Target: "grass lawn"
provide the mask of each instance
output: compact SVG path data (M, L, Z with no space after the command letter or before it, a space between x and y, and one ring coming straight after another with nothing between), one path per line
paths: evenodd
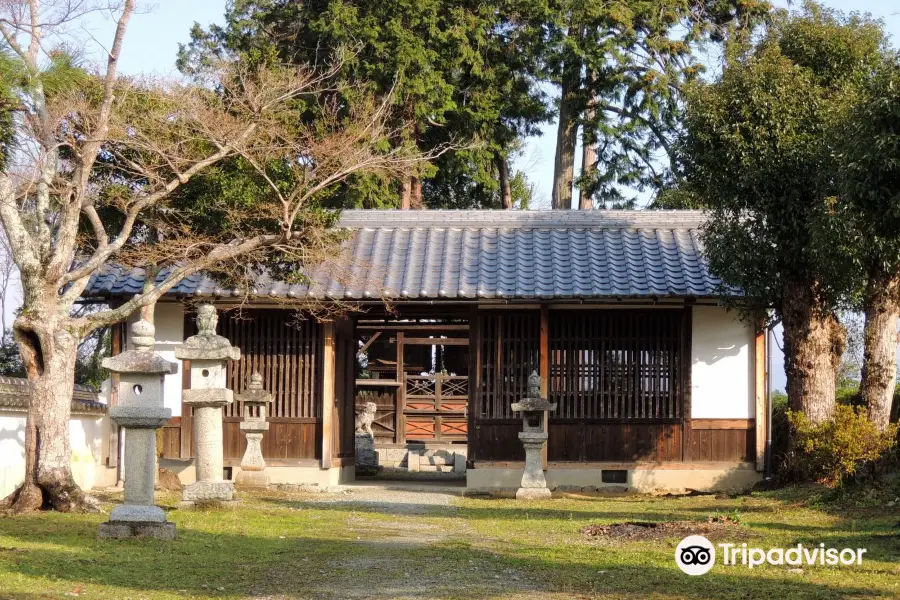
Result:
M342 494L269 492L243 495L240 507L215 511L169 511L169 518L177 524L180 538L174 542L96 540L96 527L106 516L47 514L0 518L0 598L22 600L77 597L93 599L246 598L273 600L292 598L757 598L900 598L900 508L879 500L868 504L814 504L807 498L817 490L808 488L735 497L570 496L524 505L507 499L455 498L436 503L428 501L435 494L420 492L423 498L394 504L385 491L375 501L357 490ZM630 521L707 520L708 516L725 514L739 521L717 540L765 548L797 545L868 548L862 566L812 566L799 571L789 566L735 567L718 564L708 575L687 577L673 564L674 549L682 536L645 541L585 538L580 531L587 524ZM159 495L159 504L173 508L177 495Z

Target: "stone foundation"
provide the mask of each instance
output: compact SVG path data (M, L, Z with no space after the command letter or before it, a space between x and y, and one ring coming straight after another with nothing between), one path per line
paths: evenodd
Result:
M177 538L176 524L167 522L163 523L153 522L107 522L99 524L98 529L98 538L103 539L118 539L149 538L163 540L173 540Z
M196 502L200 503L217 502L228 502L234 500L235 490L233 482L229 481L197 481L186 486L183 491L182 498L183 502Z
M692 490L711 492L745 490L751 488L763 478L751 463L742 464L710 463L703 464L675 463L665 466L654 465L616 464L580 465L574 462L572 466L551 465L545 473L548 489L555 491L571 491L594 492L598 491L647 493L658 492L681 492ZM519 488L524 466L513 467L508 463L498 467L480 466L476 462L476 467L466 472L467 490L474 492L512 492ZM603 483L602 470L627 470L627 483Z

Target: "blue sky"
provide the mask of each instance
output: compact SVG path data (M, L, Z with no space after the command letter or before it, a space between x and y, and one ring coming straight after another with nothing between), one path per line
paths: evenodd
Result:
M173 76L177 74L174 65L179 43L188 42L191 25L196 21L205 26L214 22L222 22L226 0L159 0L153 4L145 3L140 14L136 14L131 21L120 60L121 73L133 75ZM549 208L555 144L556 123L548 123L543 128L543 135L529 139L515 165L519 169L524 170L536 188L536 200L534 208ZM900 37L900 3L896 0L826 0L824 4L846 12L856 11L867 12L884 21L896 44ZM100 49L94 40L106 44L111 38L114 27L112 19L101 14L95 14L78 24L87 53L100 56ZM774 381L776 388L784 389L784 377L781 367L784 359L776 352ZM775 0L779 6L787 6L786 0Z

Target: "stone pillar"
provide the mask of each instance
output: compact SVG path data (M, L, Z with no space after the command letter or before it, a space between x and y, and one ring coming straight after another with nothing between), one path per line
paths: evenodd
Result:
M215 333L218 318L215 307L209 303L199 306L197 316L198 334L189 338L175 350L176 357L182 360L190 360L190 374L191 388L183 391L182 401L193 408L193 436L195 451L196 482L185 486L181 506L188 507L198 503L207 505L234 501L234 484L223 479L223 407L233 402L233 392L226 388L226 361L240 359L240 350L232 346L227 339Z
M98 537L105 538L153 537L160 539L174 539L176 535L175 524L167 522L165 512L154 504L154 486L156 474L156 429L162 427L171 416L171 410L164 408L163 383L165 374L177 373L177 365L167 361L152 351L155 341L155 328L148 322L140 319L132 327L132 341L134 349L103 360L103 366L119 376L118 390L120 405L109 408L109 417L124 430L124 502L112 509L109 522L99 524Z
M243 420L240 424L240 429L244 431L247 442L247 446L240 465L241 470L236 479L236 485L242 488L266 488L269 484L269 478L265 471L266 466L262 452L261 444L264 432L269 429L269 424L266 420L267 405L273 400L273 396L263 389L262 378L259 373L253 373L247 391L234 397L243 404Z
M551 498L551 493L547 486L546 480L543 472L542 455L542 449L548 438L548 433L544 427L546 413L556 409L556 404L548 401L540 396L540 378L535 370L528 380L528 396L519 402L511 404L512 411L522 413L523 421L523 430L518 436L524 446L526 457L522 479L515 498L525 500Z

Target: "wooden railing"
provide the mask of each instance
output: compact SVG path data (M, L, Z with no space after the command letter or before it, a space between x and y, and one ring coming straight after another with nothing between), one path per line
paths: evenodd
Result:
M404 430L406 439L428 441L465 441L467 433L466 419L468 400L468 377L439 374L432 375L406 375L404 383L405 403L403 414Z
M406 403L406 413L437 412L448 413L457 412L465 414L468 400L468 377L439 374L422 376L407 375L405 379Z

